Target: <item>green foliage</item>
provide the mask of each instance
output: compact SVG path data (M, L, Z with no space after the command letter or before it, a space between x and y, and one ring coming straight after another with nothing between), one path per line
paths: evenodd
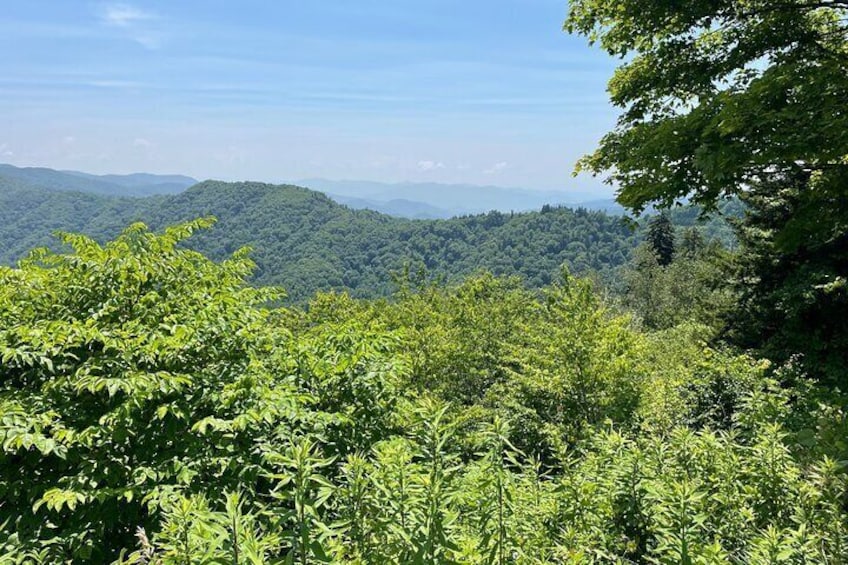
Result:
M635 313L647 329L668 329L689 320L711 327L717 334L726 326L728 313L736 307L738 292L729 281L735 272L735 257L717 243L705 244L698 231L691 229L681 233L680 252L668 264L662 265L657 254L647 245L638 246L629 264L622 270L623 288L620 293L623 305Z
M845 368L848 363L848 286L848 251L848 209L845 204L844 192L848 178L845 173L836 185L828 187L826 179L819 179L814 190L825 195L813 193L803 177L759 187L744 197L749 209L745 221L737 226L741 248L736 286L740 296L739 305L731 322L729 335L739 345L754 349L781 365L800 353L806 371L834 386L846 388Z
M36 250L17 270L4 269L0 275L0 347L2 351L2 460L3 519L12 520L19 535L46 541L62 530L66 543L56 549L58 555L95 558L127 543L131 524L148 524L148 509L155 509L175 488L200 489L215 482L224 487L239 476L255 475L255 457L231 458L243 430L234 429L227 442L210 443L202 432L205 419L240 418L264 393L265 374L252 357L255 350L272 346L263 329L264 315L260 305L281 296L277 291L245 288L242 281L252 267L242 251L219 266L193 252L180 250L175 246L196 229L210 225L206 220L171 228L160 236L154 236L136 224L104 248L84 236L65 235L62 240L75 250L72 254L55 255ZM283 402L265 416L271 423L293 408L294 398ZM199 426L200 434L186 433L177 445L174 434ZM243 421L238 427L249 428L258 423Z
M200 494L186 498L181 496L170 502L163 510L163 528L157 533L156 546L151 543L145 531L140 528L136 533L140 548L118 562L124 564L189 565L196 563L235 563L262 564L270 562L273 556L278 554L282 545L282 538L276 533L270 533L265 530L259 515L244 511L244 501L237 493L225 493L223 509L216 511L210 507L207 499Z
M675 253L674 228L670 219L666 213L661 213L650 219L648 223L648 230L647 241L660 266L664 267L668 265L672 262Z
M525 428L546 433L547 437L516 438L517 444L529 452L541 455L540 447L554 453L562 441L574 442L583 437L585 431L606 422L624 425L631 421L641 393L640 385L645 373L639 362L639 354L644 345L643 338L631 329L629 317L613 314L604 307L588 281L576 278L564 271L562 281L545 291L536 318L520 329L522 337L514 340L512 380L514 384L498 392L505 396L511 392L521 407L532 410L535 422Z
M601 299L590 282L563 271L555 284L534 293L515 280L482 274L451 287L407 277L393 300L360 301L343 294L319 294L304 310L279 308L279 290L251 288L244 283L252 268L243 251L218 264L182 246L185 237L211 222L197 221L154 234L137 224L103 247L84 236L64 235L68 253L35 252L17 268L0 271L0 557L10 563L254 564L377 563L463 564L840 562L848 547L844 400L819 388L791 363L765 378L768 363L707 344L712 329L689 322L647 334Z
M48 190L0 179L0 262L8 264L18 260L32 247L52 244L50 236L56 229L86 233L101 242L118 234L121 227L139 219L157 229L210 214L219 219L215 229L198 235L186 245L220 261L241 247L250 246L257 266L250 279L257 285L283 285L292 301L307 301L316 291L347 290L360 297L386 296L392 291L391 273L401 271L405 266L424 267L432 275L456 282L482 269L504 276L520 275L530 287L549 285L564 262L576 273L596 272L609 274L626 261L637 237L620 217L579 209L551 207L549 212L504 213L498 212L440 220L405 220L366 210L350 210L320 193L294 186L206 181L176 195L132 199Z
M615 129L604 137L598 149L578 165L595 173L610 172L608 180L620 186L618 202L638 212L654 202L666 207L685 199L713 210L723 198L739 195L751 208L737 232L744 248L737 280L742 302L732 313L732 338L737 345L751 348L781 364L802 353L807 371L834 386L845 387L847 295L846 291L848 215L845 196L848 183L848 116L843 109L848 96L848 7L846 1L718 1L572 0L566 28L599 43L608 53L625 59L609 82L610 99L623 110Z
M735 0L678 2L587 0L571 0L566 30L584 35L613 56L625 58L608 84L612 102L623 110L615 130L602 139L599 149L580 164L594 172L613 171L610 178L620 185L619 203L640 210L653 201L669 204L690 194L697 204L713 207L720 196L738 194L746 185L793 170L837 170L846 166L841 160L848 154L848 119L842 109L848 93L848 78L844 72L848 53L846 18L848 4L840 0L822 2L754 0L742 3Z
M273 447L269 446L266 457L273 467L279 470L268 477L275 480L276 485L272 495L281 501L288 511L283 517L283 521L287 526L285 533L290 537L290 550L286 557L287 561L300 563L304 565L312 561L311 557L315 557L318 561L328 561L323 541L326 534L331 533L322 520L322 508L335 491L334 485L319 471L333 463L333 458L323 458L317 453L318 445L309 438L305 437L295 442L291 442L282 453L273 451Z
M738 232L743 254L734 261L706 227L675 234L672 221L693 211L653 218L624 278L623 313L600 296L593 284L570 273L591 272L608 282L642 237L607 215L548 207L537 213L484 215L418 223L344 208L309 190L252 183L205 183L173 197L119 201L4 184L0 237L11 241L24 224L67 226L96 236L61 234L59 250L36 249L12 268L0 266L0 560L4 563L262 564L369 563L459 564L652 563L843 563L848 552L848 403L837 387L845 381L846 115L846 2L670 2L573 0L567 26L626 59L609 85L614 102L624 109L618 126L580 166L614 173L622 203L636 210L688 198L710 211L722 197L741 193L749 211ZM751 348L747 354L715 341L734 296L723 280L739 264L741 307L733 311L729 337ZM320 289L351 290L355 296L386 296L395 273L393 298L368 301L333 292L318 294L303 308L282 308L283 291L247 285L282 281L298 301ZM138 222L104 245L98 241L137 217L160 226L210 213L220 216L220 229L188 237L213 222L199 219L154 233ZM19 238L4 257L17 259L34 240ZM255 266L240 245L258 244Z

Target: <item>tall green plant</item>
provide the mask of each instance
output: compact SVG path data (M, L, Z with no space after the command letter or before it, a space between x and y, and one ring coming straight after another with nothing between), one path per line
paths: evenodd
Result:
M290 442L284 451L278 452L269 450L264 457L279 471L269 474L269 478L276 482L271 495L282 504L278 508L288 529L282 534L289 538L290 549L287 555L287 561L306 565L311 562L330 562L325 541L336 534L325 523L322 510L326 503L335 493L338 488L320 471L333 463L333 458L322 457L319 453L319 447L311 438L305 437Z
M259 461L248 447L233 454L231 445L242 441L241 434L228 438L186 432L194 425L210 417L227 418L248 409L272 387L269 376L255 360L257 352L272 347L264 326L266 302L282 297L278 290L246 288L244 280L253 267L243 250L219 265L180 246L197 229L210 227L212 220L198 220L153 234L140 224L133 225L114 241L102 246L87 237L64 234L62 240L70 250L64 254L37 250L16 269L0 268L0 498L0 522L9 524L32 550L44 546L53 560L106 560L131 543L135 526L155 524L159 505L175 492L218 491L236 483L240 476L256 474ZM264 415L268 422L282 420L294 400L284 400Z
M426 400L417 409L416 413L419 419L419 428L416 436L422 467L425 473L420 478L424 504L422 520L415 544L416 548L415 559L425 564L452 563L451 553L458 548L451 538L451 528L456 517L451 510L452 490L452 482L459 469L455 454L451 452L450 445L455 425L446 418L449 405L443 405L431 400Z

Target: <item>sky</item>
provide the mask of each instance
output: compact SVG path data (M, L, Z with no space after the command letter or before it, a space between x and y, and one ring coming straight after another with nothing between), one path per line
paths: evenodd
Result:
M107 2L75 0L0 0L0 162L99 173L181 173L204 179L282 181L310 178L466 183L554 190L596 190L600 198L612 192L596 178L571 176L576 159L593 149L601 136L615 125L616 111L608 102L605 85L617 63L596 47L561 30L567 7L566 0L206 0Z

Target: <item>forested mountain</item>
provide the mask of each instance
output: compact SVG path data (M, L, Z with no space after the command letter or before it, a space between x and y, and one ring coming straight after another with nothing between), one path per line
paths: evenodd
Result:
M348 290L359 297L383 296L392 289L392 274L407 268L447 281L456 281L483 269L498 275L520 275L532 288L549 284L563 263L575 273L595 273L608 280L627 260L642 235L620 217L602 212L545 205L540 211L517 213L492 212L441 220L410 220L342 206L323 194L302 187L247 182L237 183L206 181L177 194L140 198L112 197L84 192L61 191L0 177L0 261L10 265L35 246L55 245L54 231L84 232L102 241L115 235L130 222L143 221L155 229L204 216L215 216L218 226L192 240L194 248L219 260L241 247L250 246L257 265L254 283L284 285L293 300L302 300L318 290ZM719 218L701 226L705 239L732 240L729 226ZM698 224L698 210L682 208L672 214L678 227ZM732 202L722 209L729 215L740 214L738 203Z
M200 235L191 245L212 257L221 259L243 246L251 246L258 266L254 280L258 284L280 284L297 300L310 296L315 290L348 289L358 296L381 296L391 289L391 274L408 266L414 270L424 267L430 276L454 280L485 269L500 275L520 274L531 286L547 285L563 263L576 272L608 273L626 261L637 237L620 218L596 212L546 206L543 211L511 214L496 212L444 220L412 221L342 206L320 193L294 186L206 181L176 195L139 199L111 198L90 194L54 191L2 180L0 199L2 260L8 264L21 257L30 247L50 244L52 231L61 230L87 233L101 240L115 235L121 227L134 220L143 220L155 229L206 215L218 218L217 227Z
M563 204L620 213L624 210L611 199L601 199L589 192L542 191L492 186L458 185L435 183L383 183L367 181L334 181L323 179L308 179L294 184L323 192L335 201L354 209L367 209L398 217L414 219L441 219L496 210L503 212L536 210L547 204ZM41 167L18 167L0 164L0 178L19 181L44 188L67 191L76 191L102 195L139 197L162 194L177 194L198 183L196 179L182 175L163 175L146 173L97 175L76 171L64 171Z
M20 258L31 248L48 245L55 241L51 234L56 231L85 231L99 237L118 232L129 221L142 215L139 211L159 200L155 198L143 199L111 197L84 192L51 190L24 181L0 177L0 262L8 264Z
M0 180L0 247L9 261L59 228L93 235L65 233L52 249L37 249L14 266L0 266L0 564L112 563L116 565L309 565L846 564L848 551L848 204L848 2L646 2L642 0L571 0L566 26L621 60L608 91L622 112L616 127L580 165L619 182L619 202L632 211L659 208L638 230L620 217L547 205L525 213L493 212L444 220L407 220L341 206L321 193L296 186L206 181L176 195L130 198L54 190L38 171ZM738 218L693 228L700 211L715 209ZM602 287L574 272L615 274L621 285ZM683 200L703 207L663 210Z
M207 182L170 199L160 214L152 214L151 225L158 226L207 214L219 218L217 227L197 237L197 248L214 257L224 257L241 245L253 246L258 267L255 280L261 284L280 283L296 298L308 296L316 289L351 289L356 296L382 295L390 289L390 274L408 264L413 270L423 266L430 275L454 281L482 269L505 275L520 274L532 287L547 284L565 262L574 272L606 271L624 263L635 241L632 232L620 219L595 212L547 207L544 212L509 214L495 212L446 220L415 221L393 218L373 212L348 210L320 193L291 186L278 186L255 183L225 183Z

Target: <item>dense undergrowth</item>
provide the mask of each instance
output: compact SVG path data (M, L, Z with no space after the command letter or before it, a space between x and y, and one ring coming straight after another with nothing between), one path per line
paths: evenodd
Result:
M482 274L450 288L404 278L392 300L359 301L342 294L318 294L304 309L279 307L282 291L245 286L252 267L244 251L219 264L178 244L208 221L195 221L155 235L136 224L104 247L81 235L63 238L74 250L61 255L37 250L17 268L0 269L0 562L19 563L650 563L843 563L848 550L846 515L846 424L841 393L818 386L792 361L780 367L713 344L713 329L689 319L652 331L601 298L589 282L566 273L543 291L528 291L519 281Z

